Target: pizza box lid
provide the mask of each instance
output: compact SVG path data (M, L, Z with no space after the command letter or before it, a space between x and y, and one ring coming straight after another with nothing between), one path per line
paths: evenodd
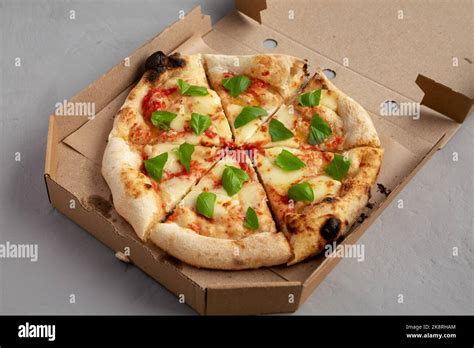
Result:
M200 52L218 52L226 54L247 54L268 51L262 44L265 39L275 40L277 46L270 51L285 53L307 58L312 66L319 66L336 71L335 83L370 111L380 135L386 152L379 179L392 193L387 197L373 189L374 208L366 213L369 217L356 226L341 244L350 244L355 242L417 171L431 156L459 128L463 113L455 109L446 111L447 117L425 106L420 106L420 116L415 122L412 117L380 117L380 105L382 101L413 102L424 95L413 88L410 73L404 78L383 81L365 72L363 63L353 64L355 58L351 58L349 66L338 63L336 53L317 51L323 44L316 41L317 35L305 41L319 44L314 47L291 37L299 38L297 29L288 30L276 24L283 22L274 20L290 12L283 1L272 2L270 7L263 1L236 1L238 10L225 17L212 28L209 16L202 15L199 6L130 55L97 80L68 101L74 103L95 102L96 116L90 120L82 116L50 116L45 168L45 179L50 201L56 208L76 222L113 250L120 253L121 259L130 260L201 314L251 314L289 312L295 311L336 264L340 258L322 256L291 267L276 267L244 271L220 271L197 269L174 259L150 243L146 244L139 241L132 229L114 210L109 190L100 173L100 164L113 117L122 104L128 92L141 75L144 61L148 55L159 49L169 53L176 50L187 53ZM425 92L440 91L452 98L459 94L437 82L449 83L442 75L428 75L433 70L422 70L429 78L435 76L438 82L423 78L421 82ZM321 7L321 12L329 16L344 8L345 3L338 6ZM302 30L310 27L311 16L303 17L294 24ZM293 5L295 14L302 13L309 4L306 0ZM357 48L352 48L353 41L348 41L351 51L350 57L362 57ZM468 91L469 86L458 83L455 88L464 93ZM460 100L465 102L466 96L459 93ZM400 94L395 88L402 88L405 92Z

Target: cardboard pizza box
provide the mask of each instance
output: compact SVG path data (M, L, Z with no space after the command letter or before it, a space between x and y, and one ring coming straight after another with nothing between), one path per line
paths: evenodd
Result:
M385 156L378 182L388 190L383 194L374 187L371 200L374 208L364 211L366 218L355 224L341 244L353 244L433 154L453 136L471 110L474 87L471 80L471 46L464 40L469 33L471 1L458 1L454 7L448 2L429 3L413 1L382 3L376 0L357 2L320 0L279 1L236 0L236 9L213 26L209 18L197 7L133 53L71 99L70 103L95 103L96 115L92 120L84 116L50 116L44 176L51 204L116 252L119 259L131 262L171 291L200 314L253 314L294 312L338 263L340 258L320 256L290 267L284 266L241 271L219 271L194 268L168 255L150 243L145 244L140 241L129 224L114 211L110 190L100 174L102 156L115 114L142 73L145 59L155 51L193 53L251 54L258 52L285 53L308 59L310 66L331 70L335 74L334 83L366 108L371 114L385 150ZM382 116L384 102L394 102L406 112L411 105L416 112L411 116ZM275 47L266 48L268 42Z

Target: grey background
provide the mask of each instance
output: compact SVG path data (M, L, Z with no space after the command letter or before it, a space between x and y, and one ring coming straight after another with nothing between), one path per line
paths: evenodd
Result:
M199 1L42 1L0 1L1 28L1 86L0 243L38 243L40 259L35 264L27 260L0 259L0 314L194 314L193 310L179 302L175 296L136 268L117 261L111 251L49 205L42 176L48 117L53 111L55 103L72 96L178 18L178 10L191 10ZM474 119L471 115L454 139L424 167L359 241L365 245L365 262L358 262L354 259L344 259L311 296L297 313L302 314L473 314L473 179ZM233 1L201 1L204 12L210 14L215 22L233 8ZM14 67L14 57L21 57L22 67ZM69 10L76 10L76 20L69 20ZM69 304L69 294L76 294L76 304ZM404 294L404 304L397 303L398 294ZM397 199L403 199L404 209L397 208ZM15 152L21 152L21 162L15 162ZM453 256L453 247L459 248L459 256ZM453 152L458 152L459 161L453 161Z

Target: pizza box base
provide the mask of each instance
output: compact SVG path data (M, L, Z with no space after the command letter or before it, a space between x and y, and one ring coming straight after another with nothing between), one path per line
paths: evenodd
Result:
M379 48L379 55L372 56L370 61L357 59L363 55L364 47L343 39L348 35L344 26L335 26L332 36L342 38L354 64L347 66L339 63L337 45L316 45L321 39L317 32L302 38L299 32L309 30L312 16L304 16L290 25L284 16L303 14L309 5L320 4L319 16L348 16L351 10L346 2L304 1L289 5L285 2L275 1L267 8L265 1L241 1L236 1L237 9L212 26L209 17L202 14L199 6L137 50L70 100L75 103L88 102L95 103L96 117L90 120L82 116L50 116L44 176L50 202L56 208L113 250L119 253L171 291L200 314L253 314L294 312L334 267L340 258L320 256L291 267L284 266L241 271L222 271L199 269L188 265L168 255L150 243L144 244L136 236L131 227L114 211L110 191L100 173L100 164L107 137L112 125L112 118L123 103L130 89L143 72L142 65L147 56L158 49L168 53L177 50L184 53L215 52L226 54L250 54L270 51L261 44L266 39L273 39L278 45L269 52L290 54L307 59L312 67L318 66L336 72L335 84L363 105L371 114L385 150L385 157L378 181L392 192L385 196L373 188L371 201L375 206L365 211L367 218L353 228L340 244L353 244L433 154L446 143L460 127L472 104L472 88L469 84L469 66L461 65L454 80L449 69L441 69L435 65L420 65L419 60L398 54L392 63L407 66L402 77L390 72L382 75L378 69L366 71L368 62L378 65L391 49L389 45ZM387 100L402 102L419 102L423 97L423 103L431 107L421 106L418 121L408 117L380 117L380 104ZM404 6L404 10L418 14L421 22L425 18L423 5L412 2ZM422 56L432 45L412 48L416 52L415 57ZM460 38L453 41L460 52L465 48ZM453 23L447 32L448 36L460 29ZM463 94L454 91L439 82L448 82ZM391 35L391 28L385 33L378 33L375 42L382 35ZM469 12L461 9L459 14L466 18ZM428 14L442 18L442 11ZM419 77L418 73L424 73L431 78ZM321 35L330 35L321 28ZM376 22L384 19L375 16ZM367 3L367 11L373 12Z

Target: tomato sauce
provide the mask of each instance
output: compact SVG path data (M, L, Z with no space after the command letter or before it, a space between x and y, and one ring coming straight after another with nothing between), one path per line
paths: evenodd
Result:
M142 102L143 117L147 120L151 119L151 114L155 111L164 109L167 107L166 103L166 99L172 94L177 91L178 87L166 88L168 89L160 88L153 88L149 90Z

